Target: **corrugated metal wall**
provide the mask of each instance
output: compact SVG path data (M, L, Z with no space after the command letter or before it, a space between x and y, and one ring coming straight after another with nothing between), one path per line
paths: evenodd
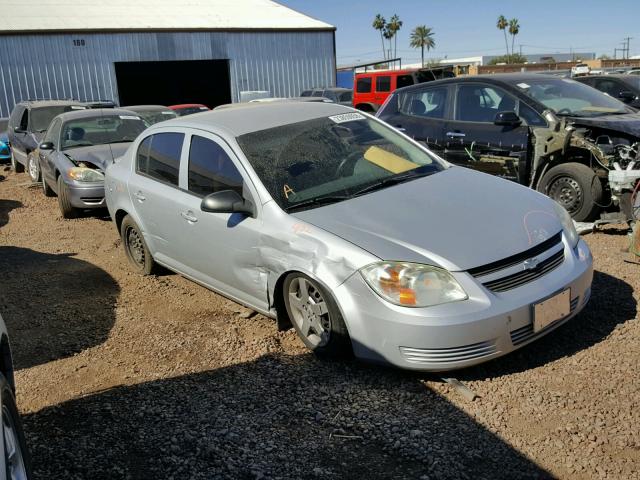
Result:
M15 103L24 99L47 98L73 98L83 101L103 99L119 100L113 62L140 61L230 59L231 94L234 101L239 101L239 91L254 90L266 90L279 97L298 96L303 89L315 86L335 85L335 74L333 32L329 31L295 32L179 32L50 34L28 35L0 35L0 117L8 116Z

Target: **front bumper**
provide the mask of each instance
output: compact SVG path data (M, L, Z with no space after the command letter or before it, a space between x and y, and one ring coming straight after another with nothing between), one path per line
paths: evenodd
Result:
M369 361L389 364L406 369L426 371L446 371L471 366L509 353L547 334L579 313L588 302L593 275L592 258L587 246L581 239L575 249L571 249L563 239L565 258L562 264L550 272L531 282L504 292L497 293L489 290L466 272L452 273L470 297L464 301L424 308L410 308L393 305L379 297L366 283L358 272L334 290L352 340L355 356ZM532 305L568 288L571 290L571 314L534 333Z
M106 208L106 204L104 186L104 182L85 184L79 182L65 181L68 191L70 203L73 207L83 209L95 209Z

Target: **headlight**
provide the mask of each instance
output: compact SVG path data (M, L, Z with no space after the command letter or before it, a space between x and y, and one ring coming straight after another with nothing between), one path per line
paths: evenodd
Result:
M364 279L375 292L387 301L397 305L412 307L423 307L464 300L468 298L467 294L449 272L436 267L412 263L390 262L381 262L362 268L360 271Z
M84 167L72 167L68 172L69 177L74 180L81 182L99 182L104 181L104 175L99 171L92 169Z
M576 230L574 225L573 220L567 211L559 204L554 201L553 203L556 212L563 227L564 232L571 247L571 248L575 248L579 240L579 235Z

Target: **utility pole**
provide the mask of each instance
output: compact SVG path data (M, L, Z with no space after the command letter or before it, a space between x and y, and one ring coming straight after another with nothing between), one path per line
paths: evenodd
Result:
M625 55L624 59L628 59L630 55L630 40L634 37L625 37L624 39L626 44Z

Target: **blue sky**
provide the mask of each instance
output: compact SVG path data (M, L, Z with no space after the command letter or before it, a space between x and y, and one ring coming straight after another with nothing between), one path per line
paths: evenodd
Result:
M640 53L640 0L595 1L591 0L536 0L528 2L481 0L401 0L391 1L369 0L278 0L283 4L337 27L336 40L338 63L342 64L381 58L380 34L370 26L376 13L380 13L388 19L396 12L404 23L398 35L398 53L406 64L419 61L420 52L409 47L409 34L413 27L423 24L435 30L436 49L431 51L427 57L451 58L481 54L492 55L504 54L505 47L503 33L495 28L497 18L501 13L508 18L517 17L522 30L515 40L516 46L522 43L523 53L547 53L581 51L612 54L615 47L620 47L624 37L635 37L631 42L631 55Z

